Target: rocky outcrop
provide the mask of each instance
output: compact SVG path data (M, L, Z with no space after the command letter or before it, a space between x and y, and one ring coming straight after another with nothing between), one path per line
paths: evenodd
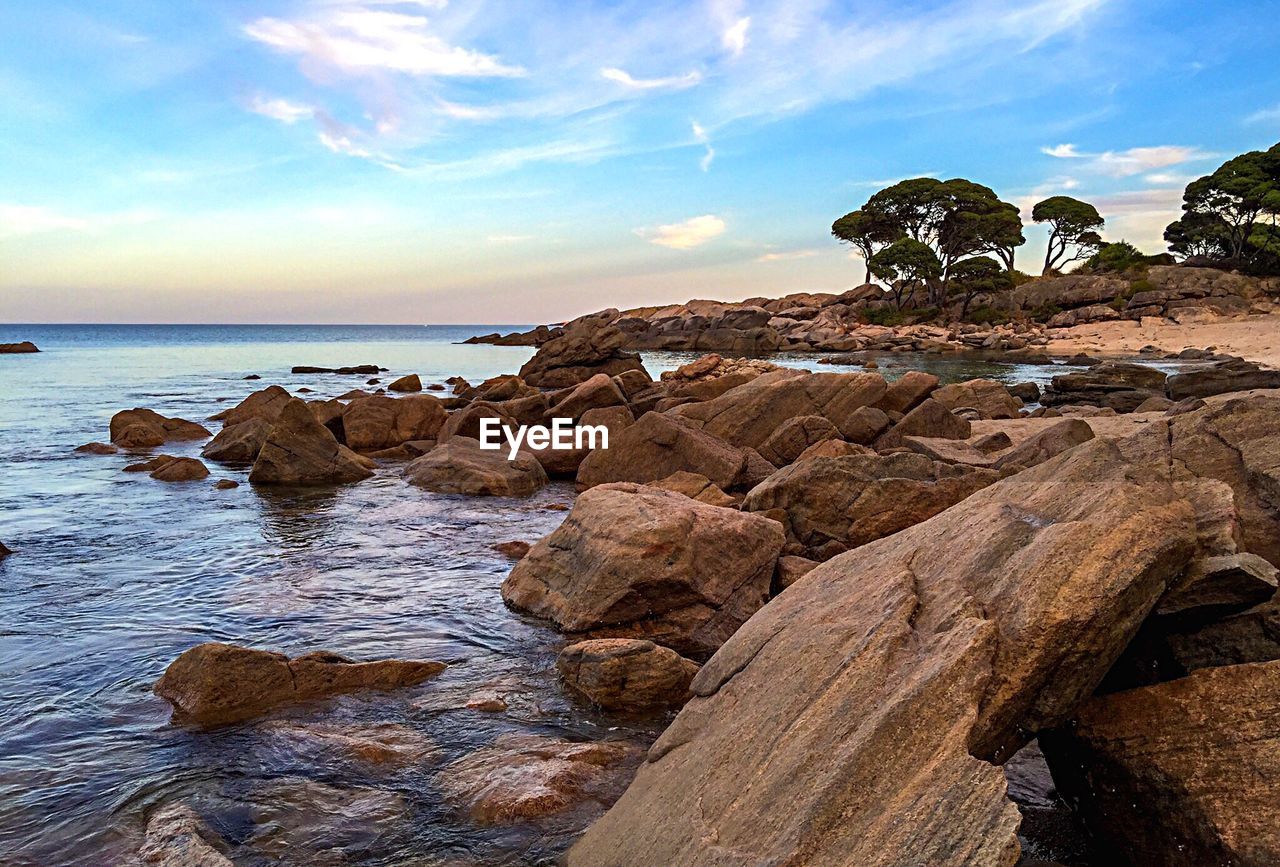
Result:
M1042 395L1041 402L1046 407L1081 404L1109 407L1119 412L1131 412L1151 397L1161 397L1165 395L1166 374L1152 367L1124 362L1102 362L1086 370L1054 376Z
M355 663L336 654L321 651L290 658L282 654L209 641L189 649L174 660L154 686L154 692L172 705L176 721L202 726L230 724L259 716L278 707L359 690L387 690L416 685L440 673L447 667L440 662L388 660Z
M319 422L304 400L293 398L286 404L272 428L255 461L249 475L250 483L266 485L325 485L359 481L374 474L369 462L338 442L331 431Z
M930 397L954 413L963 414L962 410L971 410L979 419L1009 419L1019 417L1023 405L1021 400L1013 396L1003 384L990 379L974 379L944 386L933 391Z
M599 373L559 394L552 398L550 407L546 412L547 418L566 418L576 422L585 413L593 409L627 405L627 400L621 389L610 375Z
M700 666L670 649L645 640L631 639L594 639L569 645L557 656L556 667L566 688L606 710L642 713L678 707L689 698L689 684Z
M760 455L776 466L781 467L792 463L811 446L824 441L841 438L841 432L832 422L821 416L800 416L782 423L759 448Z
M704 504L677 493L629 483L601 485L581 494L560 528L536 544L513 569L502 586L502 599L517 609L548 619L566 633L589 633L594 637L646 638L691 656L707 656L767 601L775 562L785 539L781 525L766 518Z
M610 438L609 449L596 449L583 460L577 474L577 484L583 488L611 482L650 483L682 471L701 475L723 490L753 483L759 473L745 450L737 448L687 422L683 417L665 413L649 412ZM774 468L770 465L765 475Z
M773 514L776 509L785 514L789 553L800 554L811 559L824 560L924 521L1000 478L994 471L935 462L918 453L809 459L786 467L749 492L742 505L743 511Z
M436 776L436 783L447 799L467 811L472 820L487 826L534 820L582 807L598 812L613 802L625 784L640 755L636 748L623 742L578 743L539 735L503 734L489 747L482 748L445 767Z
M926 398L889 429L874 439L875 450L885 450L902 446L904 437L908 436L962 440L972 435L970 421L953 413L942 404L931 398Z
M1169 397L1175 402L1190 398L1204 398L1220 394L1255 389L1280 389L1280 371L1263 369L1254 363L1242 360L1234 360L1214 364L1208 367L1169 376L1166 384Z
M23 354L36 353L40 351L34 343L29 341L24 341L16 343L0 343L0 354Z
M389 391L405 393L422 391L422 385L420 377L416 374L410 374L399 378L390 383L387 387Z
M189 441L211 437L210 432L199 424L178 418L168 418L148 409L137 408L116 413L110 421L110 439L113 444L126 448L150 448L174 441Z
M596 374L617 375L629 370L643 370L639 355L621 351L627 339L616 327L585 323L579 326L566 329L562 335L543 344L531 359L522 366L519 373L520 378L532 386L552 388L571 386L586 381Z
M1079 709L1071 726L1040 740L1060 790L1075 803L1102 848L1122 853L1131 863L1194 867L1213 864L1259 867L1280 863L1280 804L1275 795L1280 775L1280 661L1199 670L1182 679L1091 699Z
M342 426L347 447L357 451L366 452L396 447L410 441L435 439L446 422L447 414L439 399L431 395L415 395L399 398L376 395L351 402L342 413Z
M254 462L266 441L273 425L273 421L268 421L265 417L253 416L243 421L225 426L202 450L201 454L207 459L221 463L237 464Z
M466 437L453 437L405 466L404 475L410 484L433 492L479 496L523 497L531 495L548 483L548 478L537 458L526 452L519 452L514 460L508 460L508 452L504 449L492 450L482 449L479 442Z
M233 426L254 418L260 418L270 423L274 424L287 403L293 398L285 388L274 385L252 393L236 406L211 416L209 420L223 422L224 428Z
M694 426L735 446L759 449L781 425L799 416L820 416L833 423L844 438L854 441L860 435L865 436L865 416L856 412L875 403L885 394L887 386L883 377L873 373L812 373L784 369L762 375L711 400L679 406L670 412Z
M733 636L693 679L693 698L651 749L634 782L618 803L579 840L567 857L568 865L717 864L733 860L874 865L1011 865L1018 859L1018 812L1005 796L1005 776L986 761L1007 759L1035 732L1065 722L1097 684L1196 546L1195 513L1157 468L1136 467L1114 443L1096 439L1041 465L992 485L931 519L827 562L784 591Z

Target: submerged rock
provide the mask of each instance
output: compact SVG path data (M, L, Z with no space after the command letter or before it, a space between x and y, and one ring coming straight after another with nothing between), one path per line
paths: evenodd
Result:
M80 453L98 455L109 455L118 453L119 449L117 446L105 443L97 442L92 442L80 446L74 449L75 452Z
M476 496L527 497L548 484L549 480L538 460L528 452L519 452L514 460L508 460L506 448L495 450L482 449L479 442L464 436L457 436L443 442L405 467L404 475L410 484L438 493L465 494Z
M541 541L514 567L502 586L502 598L516 608L553 621L561 631L605 637L648 638L692 656L709 654L767 601L776 559L784 541L782 528L776 521L698 502L678 493L621 482L597 487L581 494L560 528Z
M474 821L489 825L509 823L536 819L587 804L599 809L611 803L625 785L639 752L635 747L619 742L579 743L535 735L506 734L499 737L492 746L481 749L447 766L436 776L437 784L449 799L466 809Z
M557 669L567 688L606 710L637 712L661 710L682 705L689 696L689 684L699 668L698 664L650 641L633 639L597 639L575 643L562 650L556 661Z
M148 409L137 408L116 413L110 421L110 438L112 443L125 448L150 448L174 441L186 441L206 438L212 434L199 424L178 418L168 418Z
M388 660L356 663L331 652L313 652L291 659L282 654L209 641L185 651L168 668L154 686L154 692L172 704L176 721L204 726L228 724L256 717L276 707L361 690L387 690L418 684L440 673L447 667L440 662Z
M306 723L283 720L262 723L255 730L270 739L274 746L283 746L309 757L330 762L335 758L342 758L375 768L394 768L418 764L438 752L435 743L426 735L400 724L386 723L364 724Z
M161 481L170 482L182 482L200 480L209 477L209 472L206 466L198 459L187 457L180 457L166 462L150 473L151 478Z
M497 552L513 560L519 560L528 552L531 546L528 542L516 540L498 543L491 546Z
M225 844L190 806L182 803L164 805L154 812L147 822L145 838L138 854L143 863L160 867L234 867L233 862L221 852Z
M262 447L249 475L249 481L255 484L274 485L323 485L358 481L374 475L369 462L338 442L331 431L319 422L304 400L292 398L284 408Z

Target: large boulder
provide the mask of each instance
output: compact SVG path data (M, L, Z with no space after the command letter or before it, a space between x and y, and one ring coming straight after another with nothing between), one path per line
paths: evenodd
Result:
M199 424L178 418L168 418L144 407L115 413L110 422L110 439L113 444L126 448L150 448L174 441L187 441L208 438L212 433Z
M208 443L203 448L201 454L206 458L215 462L232 464L251 463L256 460L273 426L273 422L263 417L254 416L238 423L227 425Z
M735 446L760 448L779 427L797 416L820 416L832 422L844 437L853 440L865 427L864 416L857 415L858 410L876 403L885 394L887 386L883 377L873 373L812 373L783 369L761 375L711 400L679 406L671 411L694 426Z
M1063 452L1095 437L1093 429L1084 419L1071 418L1063 420L1044 429L1023 440L1011 449L1000 454L994 465L998 469L1025 468L1037 465Z
M608 449L596 449L582 461L576 478L580 488L612 482L649 483L665 478L676 472L683 471L701 474L723 490L744 484L754 475L748 453L690 424L682 417L665 413L649 412L615 436L611 435Z
M903 446L903 438L909 436L962 440L971 437L971 426L969 421L953 413L942 404L931 398L926 398L892 427L879 436L874 442L874 447L879 450Z
M481 425L484 419L489 418L496 419L501 427L514 429L520 423L501 409L501 405L482 402L472 404L449 414L447 419L438 434L439 441L443 442L454 437L465 437L479 441L481 434ZM505 439L499 433L499 439L505 443Z
M939 380L935 375L919 371L908 371L888 385L885 395L876 403L876 407L886 412L904 414L908 412L928 397L938 388Z
M601 372L555 396L545 415L549 418L565 418L575 421L581 418L583 414L592 409L626 405L627 400L617 383L608 375Z
M209 420L222 421L225 428L233 426L253 418L260 418L272 424L277 420L284 407L292 398L289 392L281 386L273 385L251 394L235 406L211 416Z
M1196 545L1195 513L1156 468L1134 466L1114 443L1097 439L1028 471L1002 480L929 520L829 561L783 592L734 635L693 679L691 700L650 750L634 782L614 807L581 838L566 857L569 866L758 863L892 865L1012 865L1018 859L1018 811L1006 797L1004 775L988 761L1007 759L1037 731L1065 722L1099 682Z
M811 446L822 441L841 438L841 432L832 422L821 416L799 416L784 423L774 431L759 449L760 455L776 466L785 466L793 462Z
M423 390L421 380L418 374L410 374L401 377L390 383L387 387L389 391L401 393L419 392Z
M552 621L561 631L601 637L647 638L694 657L710 654L767 601L774 565L784 541L783 528L773 520L695 501L675 492L626 483L597 486L580 495L560 528L536 544L513 569L502 586L502 598L515 608Z
M596 446L591 446L592 440L584 434L581 448L576 447L568 449L545 448L541 449L524 448L538 459L549 476L572 478L577 474L582 464L594 450L603 449L604 438L595 439ZM607 432L607 444L612 448L623 431L635 423L635 419L630 409L625 406L607 406L586 410L578 420L578 425L584 427L603 427Z
M465 494L480 496L522 497L531 495L548 483L548 478L537 458L523 450L509 461L506 443L499 449L482 449L479 441L464 437L454 437L440 444L405 467L404 475L410 484L438 493Z
M1000 478L994 471L937 462L919 454L904 454L815 458L798 462L778 472L750 491L742 505L743 511L769 513L776 508L785 512L789 552L824 561L834 556L926 520Z
M331 431L319 422L305 401L293 397L280 413L257 457L249 474L249 481L255 484L272 485L314 485L337 484L358 481L373 475L369 462L338 442Z
M626 342L626 336L616 327L589 322L566 328L563 334L544 343L530 360L521 367L519 375L528 385L549 388L571 386L583 382L600 373L610 376L618 375L628 370L644 370L638 355L621 351Z
M342 412L342 423L347 447L363 452L392 448L408 441L434 439L446 422L447 413L439 399L431 395L415 395L398 398L376 395L354 401Z
M1013 396L1002 383L987 379L974 379L944 386L933 391L930 396L949 410L956 412L962 409L970 409L976 412L979 419L1009 419L1019 417L1023 404L1019 398Z
M1129 863L1189 867L1208 865L1268 867L1280 861L1280 661L1201 669L1182 679L1090 699L1076 713L1072 725L1040 740L1060 791L1075 804L1102 848L1122 854Z
M575 643L562 650L556 660L556 667L565 685L573 692L606 710L643 713L682 705L689 696L689 684L700 666L670 649L640 639L595 639Z
M1206 368L1173 375L1168 378L1166 384L1169 397L1176 402L1191 397L1204 398L1219 394L1256 389L1280 389L1280 370L1266 370L1251 362L1243 360L1232 360L1218 363Z
M175 720L202 726L230 724L255 717L277 707L365 689L386 690L419 684L447 668L440 662L388 660L355 663L334 653L319 651L292 658L281 654L217 642L205 642L186 651L172 662L154 686L154 692L173 706Z
M1164 396L1167 374L1149 366L1123 362L1108 361L1092 366L1086 370L1054 376L1042 394L1040 403L1048 407L1083 404L1109 407L1119 412L1131 412L1151 397Z

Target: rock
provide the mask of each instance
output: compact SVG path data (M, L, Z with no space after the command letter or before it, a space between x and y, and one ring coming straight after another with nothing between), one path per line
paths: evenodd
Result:
M259 854L259 863L314 865L318 867L336 867L350 863L347 859L348 853L368 853L385 840L386 829L404 821L408 807L403 796L393 791L367 786L336 786L296 777L282 777L268 780L253 786L247 792L248 807L242 820L253 829L243 846Z
M645 640L631 639L595 639L568 645L557 657L556 666L564 683L569 689L606 710L642 713L681 706L689 696L688 686L700 666L670 649Z
M161 481L170 482L183 482L199 480L209 477L209 472L206 466L198 459L187 457L180 457L167 462L150 473L151 478Z
M390 449L384 449L365 453L365 457L378 461L410 461L432 450L437 444L435 440L412 440Z
M874 448L878 451L901 446L903 437L912 436L962 440L971 437L971 426L969 421L954 414L940 403L931 398L927 398L891 428L879 436L874 443Z
M1206 402L1201 398L1190 397L1177 402L1165 410L1165 416L1174 416L1198 410L1206 406Z
M1162 396L1153 396L1140 403L1134 410L1135 413L1155 412L1163 412L1176 405L1174 402Z
M493 404L479 403L450 413L437 438L440 443L455 437L464 437L478 441L480 437L480 426L483 419L490 418L497 419L502 427L515 428L519 423Z
M334 368L307 366L294 366L291 372L295 374L320 374L318 373L349 375L374 375L384 370L377 365L369 364Z
M537 735L503 734L491 746L480 749L447 766L436 775L436 783L448 799L464 807L474 821L486 825L505 824L536 819L588 804L597 811L611 803L624 786L638 756L638 749L620 742L579 743Z
M6 546L0 541L0 558L2 558L12 554L14 552Z
M914 453L920 454L934 461L940 461L947 464L961 464L973 467L991 468L996 465L998 458L992 454L979 449L968 441L921 437L907 436L902 438L902 446Z
M1132 863L1195 867L1212 864L1264 867L1280 862L1280 802L1276 797L1276 782L1280 777L1280 661L1197 670L1183 679L1090 699L1080 708L1072 726L1040 740L1060 790L1077 805L1084 820L1105 850L1119 853Z
M222 853L221 848L226 845L191 807L181 802L160 807L148 818L144 840L138 854L142 863L167 867L234 867L233 862Z
M506 711L508 707L505 697L496 690L481 690L469 696L465 704L467 709L488 713L497 713Z
M389 391L398 392L421 392L423 388L420 378L417 374L410 374L399 378L390 383L387 387Z
M766 518L708 505L670 491L626 483L600 485L581 494L561 526L541 541L514 567L502 586L502 598L515 608L552 621L561 631L604 637L647 638L693 657L711 654L730 634L767 601L774 565L784 540L782 526Z
M584 438L582 449L526 449L537 458L549 476L574 477L587 457L594 450L588 446L590 441ZM603 427L608 431L607 440L611 448L615 445L621 432L635 423L635 418L626 406L613 406L587 410L578 421L579 426ZM602 448L602 438L596 441L597 448Z
M1041 391L1038 385L1034 382L1024 382L1008 386L1008 390L1011 395L1021 400L1024 404L1031 403L1038 403L1041 396Z
M239 483L233 480L227 479L221 479L214 483L214 488L218 490L227 490L234 489L239 487Z
M681 417L664 413L649 412L611 438L609 448L595 450L582 461L577 474L578 487L584 488L610 482L651 483L681 471L700 474L723 490L742 484L751 473L746 452L688 423Z
M528 542L522 541L509 541L495 544L491 546L493 550L513 560L518 560L528 553L531 546Z
M273 426L272 422L261 416L253 416L243 421L225 426L201 451L202 456L215 462L236 464L255 462Z
M255 374L250 374L243 377L242 379L246 381L252 381L261 380L261 375Z
M1003 384L990 379L974 379L941 387L932 392L931 398L953 412L963 407L977 410L978 417L984 419L1007 419L1019 417L1023 402L1008 391Z
M737 500L723 492L706 477L701 474L679 471L661 480L652 483L653 487L676 492L710 505L732 508L737 508Z
M331 431L320 423L302 399L292 398L279 415L255 461L249 475L250 483L268 485L314 485L337 484L357 481L370 477L374 473L362 458L338 442Z
M0 354L21 354L36 353L40 351L35 344L29 341L24 341L17 343L0 343Z
M1018 858L1019 811L1007 800L1004 774L985 760L1009 758L1035 732L1064 722L1096 686L1195 545L1194 514L1156 470L1135 467L1111 441L1095 440L1022 474L1002 480L929 520L827 562L771 601L705 664L691 685L694 696L656 742L627 792L570 850L567 865L707 865L732 862L882 865L1012 865Z
M1276 567L1255 554L1237 553L1199 558L1192 563L1156 606L1154 613L1165 621L1171 620L1182 625L1203 625L1243 611L1271 599L1278 588ZM1167 621L1162 628L1169 628Z
M548 483L549 479L536 458L528 452L519 452L514 460L508 460L506 446L496 450L481 449L479 441L460 436L443 442L405 467L404 475L410 484L438 493L465 494L481 496L523 497L531 495Z
M784 590L806 575L821 563L817 561L793 555L784 555L779 557L775 572L774 589L775 594Z
M1001 455L994 465L996 469L1025 468L1035 466L1082 443L1094 438L1095 434L1089 423L1079 418L1069 418L1055 424L1021 441L1017 446Z
M97 455L109 455L118 453L119 450L117 446L105 443L97 442L92 442L80 446L73 450L76 452Z
M626 405L627 401L622 391L610 376L600 373L568 389L552 401L551 407L546 414L548 419L555 418L567 418L576 422L583 414L592 409Z
M853 455L872 455L876 454L871 448L839 440L832 439L816 443L800 454L793 463L819 457L841 457Z
M373 396L353 401L342 414L342 424L347 447L357 451L375 451L395 447L410 441L436 439L446 422L447 414L439 399L431 395L415 395L396 399L385 396Z
M759 449L782 424L798 416L821 416L832 422L845 438L852 439L865 429L865 415L856 415L857 410L872 405L883 397L887 388L884 378L875 373L825 373L813 374L792 370L778 370L757 377L711 400L677 407L671 412L696 427L735 446Z
M1181 676L1196 669L1280 659L1280 601L1273 596L1269 601L1240 613L1206 624L1198 625L1190 631L1173 631L1162 635L1164 647L1178 670L1171 676Z
M1242 360L1235 360L1218 363L1206 368L1170 376L1167 381L1168 396L1175 402L1190 398L1203 398L1225 393L1255 389L1280 389L1280 371L1262 369L1255 363Z
M1041 398L1041 403L1046 406L1085 404L1109 407L1119 412L1131 412L1149 398L1155 396L1164 396L1166 376L1162 371L1144 365L1110 361L1097 364L1087 370L1054 376Z
M638 355L621 351L627 340L620 330L611 326L600 327L587 324L566 329L563 334L544 343L530 360L521 367L519 375L528 385L551 388L575 385L601 373L612 376L631 370L644 370Z
M741 507L744 511L764 513L777 508L787 513L787 539L804 550L791 552L822 561L928 519L1000 478L994 471L944 464L913 453L888 455L806 459L783 469L749 492Z
M126 448L150 448L174 441L186 441L206 438L212 434L199 424L178 418L167 418L149 409L137 408L116 413L110 421L110 439L113 444Z
M908 371L896 380L888 384L887 391L875 405L879 409L887 413L891 412L905 414L918 405L935 391L939 384L938 376L918 371Z
M426 736L403 725L388 723L302 723L289 720L271 720L256 726L254 731L271 740L273 747L286 747L312 761L321 760L331 763L335 759L344 759L374 768L396 768L419 764L437 753L436 745Z
M202 726L229 724L256 717L278 707L361 690L388 690L415 685L440 673L447 667L440 662L385 660L358 663L322 650L290 659L282 654L208 641L186 651L171 663L154 687L154 692L173 706L175 720Z
M799 416L784 423L776 429L759 449L760 454L776 466L781 467L793 462L812 445L826 440L841 439L841 432L832 422L821 416Z
M434 383L427 386L427 390L432 391L445 391L446 389L445 385L437 383Z
M279 386L273 385L251 394L236 406L211 416L209 420L222 421L225 428L233 426L254 418L260 418L274 425L285 405L293 398L288 391Z
M162 454L154 457L148 460L131 464L125 466L122 471L131 473L144 472L149 474L158 470L170 463L179 459L175 456Z

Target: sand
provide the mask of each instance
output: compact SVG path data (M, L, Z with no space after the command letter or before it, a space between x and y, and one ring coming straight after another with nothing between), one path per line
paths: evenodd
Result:
M1081 352L1099 356L1134 356L1143 346L1152 345L1169 352L1177 352L1187 348L1217 347L1215 351L1239 356L1272 367L1280 367L1280 312L1270 314L1231 318L1207 316L1200 320L1176 324L1164 319L1148 318L1141 321L1117 321L1078 326L1063 333L1070 337L1051 341L1046 350L1051 354L1060 355Z

